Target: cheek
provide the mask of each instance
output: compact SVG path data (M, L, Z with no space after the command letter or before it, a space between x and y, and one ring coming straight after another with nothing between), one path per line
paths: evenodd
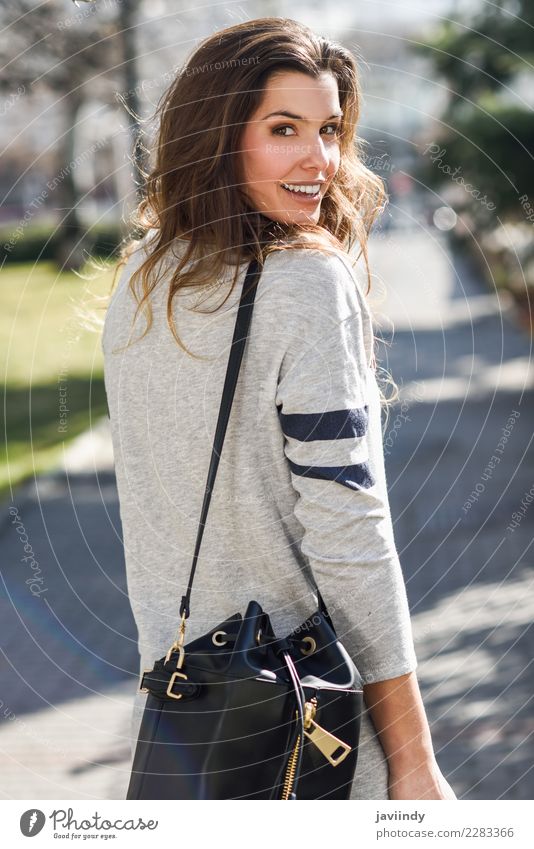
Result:
M246 177L249 182L257 182L257 190L269 190L273 188L272 182L276 182L283 178L291 168L296 155L292 146L283 140L263 135L255 136L252 132L243 140L243 160L246 171Z
M262 170L264 179L278 181L287 171L287 164L288 159L287 154L280 152L280 147L273 143L268 143L263 145L262 152Z
M335 145L332 150L330 156L330 165L333 172L335 173L339 168L341 160L341 152L339 146Z
M287 163L289 159L288 155L283 150L280 145L275 142L263 140L258 145L255 151L255 162L257 178L264 181L264 189L270 189L269 181L278 181L287 171Z

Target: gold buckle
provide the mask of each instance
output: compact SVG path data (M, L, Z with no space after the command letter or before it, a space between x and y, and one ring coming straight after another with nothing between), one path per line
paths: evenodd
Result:
M185 652L183 646L185 631L185 610L181 619L179 634L172 646L168 650L165 663L169 661L171 656L174 651L178 651L179 654L176 666L176 670L180 670L183 665L185 657ZM178 677L187 680L187 675L178 671L174 671L170 679L166 692L170 698L181 699L183 694L175 694L171 692L173 685Z
M182 646L175 643L169 649L166 656L165 663L167 663L170 659L172 654L177 651L179 655L176 666L176 668L182 668L185 656L184 650Z
M173 686L175 682L178 677L187 680L187 675L184 674L176 670L171 677L166 691L168 696L175 699L181 699L183 694L175 694L171 692Z

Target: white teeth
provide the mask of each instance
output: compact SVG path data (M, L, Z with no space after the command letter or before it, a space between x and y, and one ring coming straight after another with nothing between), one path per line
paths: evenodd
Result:
M317 194L320 190L320 184L311 185L291 185L283 183L281 185L287 189L294 192L298 192L305 193L311 195Z

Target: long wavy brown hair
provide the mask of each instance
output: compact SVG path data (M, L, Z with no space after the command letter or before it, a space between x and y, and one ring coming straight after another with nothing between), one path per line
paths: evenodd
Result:
M382 179L367 168L363 161L363 142L357 135L361 98L356 58L343 46L315 33L302 23L289 18L266 17L240 23L212 34L199 44L160 99L155 112L159 127L153 168L145 175L146 193L131 217L134 228L147 237L148 257L132 274L129 284L137 303L134 322L142 308L148 320L143 337L152 325L150 295L163 276L162 266L157 266L176 239L187 240L187 246L172 266L167 303L167 322L178 344L186 351L174 324L172 302L179 289L208 286L232 265L236 266L229 297L240 274L240 264L255 258L263 263L269 252L304 247L350 251L354 245L360 248L354 262L364 255L369 293L371 281L366 242L373 223L387 202ZM261 102L265 86L273 73L287 70L298 71L316 78L328 71L336 78L342 115L340 130L340 166L321 203L319 222L292 224L276 222L253 210L242 187L238 145L245 125ZM130 236L122 244L114 279L140 241Z

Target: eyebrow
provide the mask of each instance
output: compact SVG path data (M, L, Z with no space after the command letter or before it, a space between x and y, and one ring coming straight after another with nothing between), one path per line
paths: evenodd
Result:
M300 120L309 122L312 119L307 119L300 116L284 110L270 113L260 120L265 120L270 117L277 115L283 116L295 120ZM341 112L337 112L325 119L326 120L330 120L334 118L341 118L344 114Z

